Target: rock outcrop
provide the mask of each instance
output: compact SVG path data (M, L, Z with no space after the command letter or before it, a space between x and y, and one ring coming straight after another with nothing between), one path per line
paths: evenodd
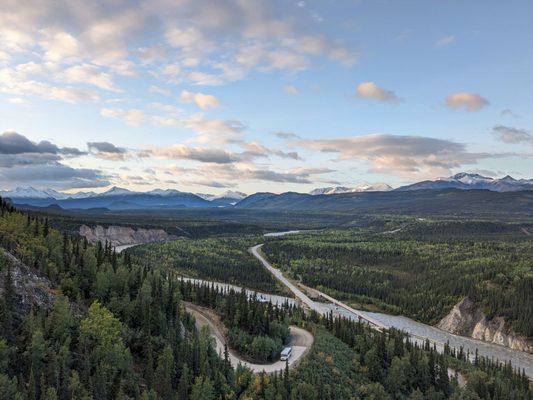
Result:
M94 244L98 242L105 243L106 241L113 246L119 246L158 242L170 240L176 238L172 235L170 235L162 229L146 229L142 228L134 229L130 227L118 226L110 226L106 228L99 225L93 228L86 225L82 225L79 230L79 234L87 239L89 243Z
M532 341L518 335L506 326L504 318L500 317L495 317L489 320L481 309L475 307L474 303L467 297L454 306L450 313L443 318L437 325L437 327L448 332L480 340L505 346L515 350L533 353L533 343Z
M32 268L24 264L17 258L7 251L0 249L0 257L3 258L4 267L0 274L0 296L4 296L4 291L7 267L9 265L11 269L11 275L14 291L17 298L16 304L17 310L16 317L20 318L28 313L33 307L41 309L50 309L53 305L56 295L51 283L48 279Z

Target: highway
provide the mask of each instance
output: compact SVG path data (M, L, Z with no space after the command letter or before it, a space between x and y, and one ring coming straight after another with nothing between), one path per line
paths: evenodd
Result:
M296 298L309 308L323 315L330 313L348 318L366 321L372 327L378 330L387 329L391 327L404 331L415 341L421 344L427 339L436 346L439 351L443 351L444 344L448 342L453 347L457 349L463 347L465 351L469 350L472 357L477 349L482 356L506 362L510 361L515 368L524 369L530 380L533 376L533 355L528 353L495 344L477 340L467 337L452 334L432 326L423 324L405 317L378 313L367 312L356 310L344 303L316 289L312 289L313 293L324 299L325 303L316 302L311 299L282 274L280 270L274 267L265 259L260 251L263 244L259 244L249 249L251 254L259 260L268 271L294 294ZM269 233L268 236L281 236L298 233L298 231Z
M311 299L288 279L283 274L280 270L272 266L263 256L260 252L261 247L265 244L259 244L249 249L253 256L257 258L272 275L289 289L295 296L298 299L310 309L315 311L323 316L331 311ZM375 328L379 330L388 328L384 324L373 318L354 309L348 305L326 294L315 289L313 289L319 296L341 308L357 316L361 320L365 321Z

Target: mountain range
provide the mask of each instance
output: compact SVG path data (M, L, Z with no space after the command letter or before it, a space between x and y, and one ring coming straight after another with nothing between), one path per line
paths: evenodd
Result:
M114 187L102 193L82 192L71 194L49 189L41 190L30 187L26 188L17 188L11 191L0 191L0 196L11 199L15 204L40 207L57 206L66 209L85 209L102 208L112 210L192 208L203 208L224 207L247 208L261 205L275 208L277 204L287 206L287 201L291 202L290 209L298 208L298 204L303 202L312 208L327 203L329 208L333 207L332 201L341 203L361 201L359 194L376 194L364 198L398 198L391 193L456 189L464 190L475 189L482 189L494 192L509 192L533 190L533 179L515 179L509 176L499 179L490 178L477 174L460 173L450 177L424 181L393 189L385 183L363 184L353 187L338 186L313 189L309 194L290 192L281 194L267 193L258 193L248 196L244 193L235 191L227 191L219 195L190 193L171 189L157 189L146 192L136 192L124 188ZM311 202L310 197L316 198ZM321 198L331 198L326 200Z
M18 188L12 191L0 191L0 196L11 199L15 204L41 207L56 206L66 209L83 209L104 208L112 210L180 208L199 207L207 208L232 206L247 196L243 193L230 191L217 195L209 195L189 193L171 189L157 189L146 192L135 192L124 188L114 187L102 193L82 192L72 194L56 191L51 189L39 190L32 187Z
M433 181L429 180L423 181L395 189L399 191L429 189L448 189L450 188L468 190L473 189L482 189L499 192L527 190L533 190L533 179L522 179L518 180L508 175L502 178L498 179L487 177L477 174L471 174L462 172L448 178L439 178Z
M366 192L379 191L388 191L392 190L392 187L385 183L370 184L364 183L354 187L346 187L342 186L330 187L318 188L313 190L308 193L314 195L326 195L346 193Z

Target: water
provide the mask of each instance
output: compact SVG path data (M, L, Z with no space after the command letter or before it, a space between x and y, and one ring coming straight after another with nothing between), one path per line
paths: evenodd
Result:
M507 361L511 361L512 365L524 370L529 377L533 377L533 355L495 344L480 341L465 337L455 335L405 317L372 312L360 311L359 312L380 322L387 327L392 327L405 332L409 334L413 340L421 344L427 339L436 344L438 350L442 351L445 343L449 342L450 346L454 347L458 350L462 346L465 353L469 350L473 357L477 348L479 354L489 358L497 359L502 362ZM295 299L277 295L263 293L247 289L245 289L251 296L256 295L261 301L270 301L274 304L282 304L287 301L292 305L296 304ZM198 283L204 283L213 284L220 289L227 290L233 289L237 292L243 291L242 287L226 283L214 282L206 280L182 277L182 279ZM325 310L329 309L335 313L351 319L357 320L358 316L342 308L330 303L319 303Z
M403 316L398 316L379 313L361 311L357 310L358 312L379 322L387 327L391 327L408 333L415 342L422 343L428 338L442 352L444 344L448 342L451 347L455 347L458 351L462 345L465 354L468 350L473 356L478 349L478 354L501 362L510 361L515 368L524 369L529 378L533 377L533 355L525 352L511 349L507 347L452 334L429 325L424 324ZM351 319L358 320L359 316L343 308L331 303L319 303L324 310L330 310L335 313ZM276 237L298 233L302 231L294 230L295 231L275 232L263 235L265 236Z
M274 305L278 304L281 305L287 302L291 305L295 305L296 301L294 299L282 296L260 292L248 289L245 289L250 297L256 296L260 301L268 302L269 300ZM211 281L193 278L185 277L180 277L180 279L194 283L202 284L203 283L211 285L212 284L220 290L228 291L233 290L239 293L245 288L231 284Z
M292 231L277 232L267 233L263 235L266 237L278 237L287 235L292 234L296 234L302 232L299 230L290 230Z
M379 321L386 326L395 328L403 331L407 333L420 344L427 338L433 343L437 343L437 348L442 351L445 343L448 342L451 347L455 347L458 351L462 345L465 353L469 350L473 357L477 348L479 354L489 358L497 359L501 361L511 361L512 365L524 370L529 377L533 377L533 355L528 353L515 350L502 346L465 337L452 334L441 330L435 327L418 322L406 317L391 315L380 313L360 311L361 313ZM325 302L323 306L345 317L357 320L357 316L342 308Z
M138 244L128 244L126 245L120 245L115 247L115 251L118 253L120 253L125 250L134 246L140 245Z

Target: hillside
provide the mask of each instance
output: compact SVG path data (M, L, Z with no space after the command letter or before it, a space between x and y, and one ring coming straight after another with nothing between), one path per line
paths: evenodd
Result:
M392 213L422 215L427 214L470 215L532 214L533 208L533 191L504 192L502 193L485 190L467 190L446 189L438 190L399 191L385 192L352 193L325 195L313 195L290 192L281 194L261 193L249 196L235 205L237 209L254 209L288 211L316 211Z

